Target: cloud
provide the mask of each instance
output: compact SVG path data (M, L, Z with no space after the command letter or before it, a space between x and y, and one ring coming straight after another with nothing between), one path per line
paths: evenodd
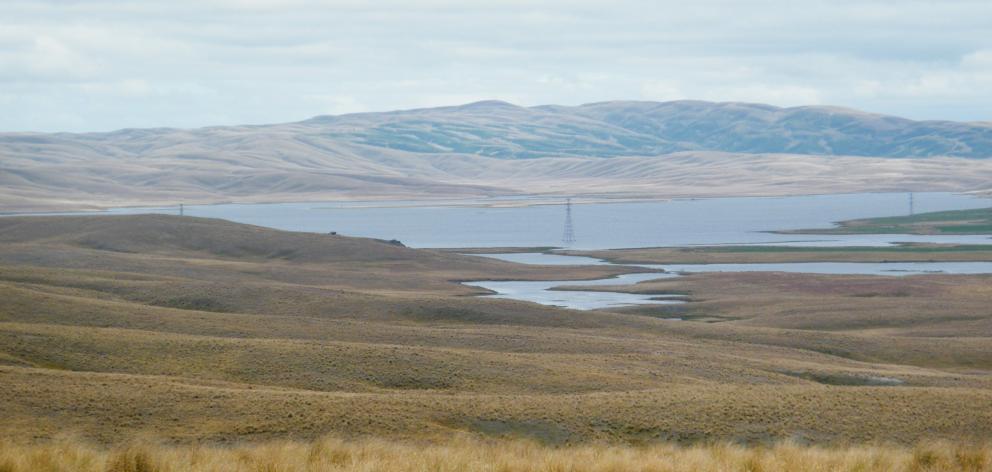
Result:
M46 80L63 81L80 79L93 75L97 68L95 62L70 46L67 42L55 37L44 35L39 35L29 38L23 38L20 44L11 45L0 51L0 81L4 77L29 81Z
M526 105L570 104L619 99L702 99L765 102L780 105L833 104L918 118L988 120L992 104L992 36L987 33L992 4L986 0L863 0L750 0L699 0L691 3L668 0L484 0L366 1L350 0L7 0L0 2L0 91L7 113L0 114L0 130L100 130L139 126L197 126L230 123L263 123L298 120L319 114L443 105L494 97Z
M319 114L330 114L334 115L364 112L369 109L356 98L351 96L328 95L314 94L304 97L322 105L322 112Z
M740 87L733 87L719 88L702 95L701 98L714 101L735 101L756 102L784 106L791 106L799 104L817 105L823 103L820 91L815 88L796 85L757 84Z
M992 49L975 51L966 55L962 58L961 63L965 68L977 70L986 73L992 72Z
M147 81L140 79L126 79L113 82L91 82L83 83L78 85L79 90L86 94L94 95L101 94L117 95L123 97L145 97L151 94L155 91Z
M681 86L677 81L669 80L649 80L642 83L640 97L646 100L665 101L678 100L688 98L681 90Z

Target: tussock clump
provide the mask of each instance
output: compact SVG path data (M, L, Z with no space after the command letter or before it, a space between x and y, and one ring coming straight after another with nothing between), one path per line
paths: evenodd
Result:
M296 471L463 471L498 472L563 471L581 472L604 471L644 472L651 471L736 471L761 472L805 471L958 471L979 472L992 470L992 448L988 445L971 445L940 442L909 448L893 446L856 446L829 448L784 443L768 447L750 447L728 444L677 446L666 444L639 446L592 444L552 447L529 441L509 439L489 440L461 437L442 443L419 443L371 439L348 441L331 437L308 443L286 441L229 447L175 446L133 444L107 450L80 443L60 443L20 445L9 442L0 443L0 472L39 472L72 470L82 472L245 471L285 472Z

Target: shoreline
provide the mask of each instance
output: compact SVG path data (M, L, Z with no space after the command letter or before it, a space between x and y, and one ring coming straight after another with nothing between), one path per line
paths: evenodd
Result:
M704 200L738 198L758 198L765 199L803 197L834 196L865 194L895 194L908 192L878 191L867 190L858 192L773 193L753 193L702 195L618 195L614 196L593 194L559 195L511 194L496 196L477 196L460 198L420 196L405 198L366 196L358 197L302 199L288 198L260 199L208 199L204 202L176 202L172 205L166 205L159 201L150 201L146 203L116 205L100 203L88 203L89 209L74 209L56 206L49 210L41 211L30 211L8 210L0 211L0 217L10 216L71 215L102 214L117 210L177 208L182 203L188 208L225 205L327 204L356 203L371 203L366 205L338 208L314 208L318 210L443 207L516 208L549 205L563 205L565 199L572 198L575 205ZM948 193L956 195L965 195L992 200L992 195L971 191L947 191L936 190L913 193ZM396 205L401 202L414 204Z

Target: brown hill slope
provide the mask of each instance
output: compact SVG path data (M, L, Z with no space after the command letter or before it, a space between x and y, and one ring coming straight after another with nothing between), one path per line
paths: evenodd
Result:
M327 433L424 439L449 437L453 433L525 436L548 442L734 440L760 443L789 437L823 443L873 440L912 443L925 438L980 439L992 436L992 382L988 373L987 341L949 317L939 340L902 333L850 333L842 328L852 320L834 314L835 324L809 317L786 321L803 307L799 295L769 297L769 307L782 298L785 307L737 324L680 322L633 314L570 311L527 303L470 297L477 291L451 281L476 278L598 278L623 268L525 266L467 256L402 248L374 240L285 232L213 220L161 216L103 217L60 217L0 218L0 394L0 437L50 438L67 430L108 443L143 433L180 441L313 437ZM729 306L729 298L745 293L775 294L782 279L754 277L710 304L714 286L738 284L726 279L681 282L697 303L709 309ZM926 287L928 278L919 278L913 287ZM852 309L864 298L849 297Z

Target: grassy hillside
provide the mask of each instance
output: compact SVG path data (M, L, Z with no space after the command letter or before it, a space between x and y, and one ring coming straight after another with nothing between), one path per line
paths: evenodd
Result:
M640 284L630 290L687 292L686 321L665 320L656 307L609 312L571 311L522 302L471 297L479 291L454 281L487 278L562 280L601 277L626 270L615 267L524 266L483 258L400 247L376 240L279 231L215 220L161 216L0 218L0 403L0 438L47 443L70 432L85 441L109 446L142 434L172 443L309 440L328 435L354 441L409 441L442 444L464 434L476 440L526 438L547 445L731 442L755 445L790 440L826 445L872 442L912 445L924 440L985 441L992 436L992 382L987 277L930 276L899 278L716 274ZM83 448L98 465L118 454ZM185 451L152 449L148 457L182 456ZM641 454L635 449L604 449L604 454ZM914 453L898 448L898 461L910 461ZM7 441L0 450L27 451Z

